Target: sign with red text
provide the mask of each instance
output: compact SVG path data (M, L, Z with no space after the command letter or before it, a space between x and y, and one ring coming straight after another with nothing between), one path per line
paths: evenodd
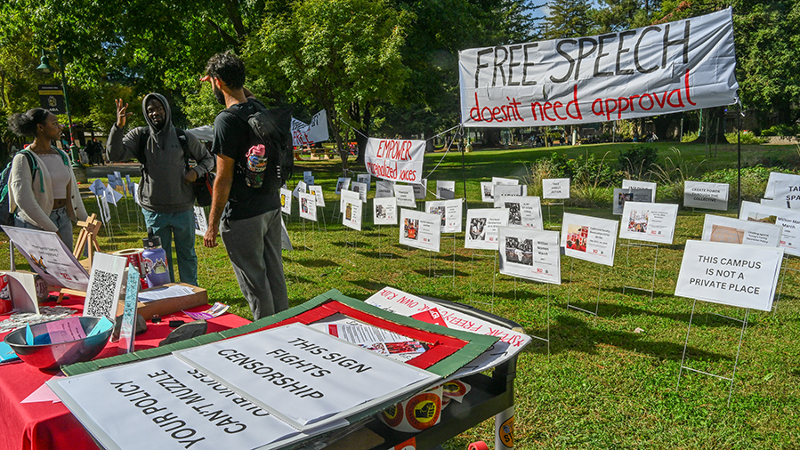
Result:
M522 127L590 123L650 116L732 104L736 102L738 85L734 73L735 65L732 8L714 13L674 22L594 36L468 49L459 53L460 98L462 125L469 127Z
M486 370L497 366L515 355L531 342L532 338L527 335L481 319L472 315L433 301L424 299L391 287L385 287L367 299L366 303L397 314L410 317L424 311L437 310L448 328L462 330L478 334L495 336L500 339L489 349L451 376L450 379L455 379Z
M568 213L564 213L562 224L561 246L566 250L564 255L613 267L616 239L619 223L615 221Z
M440 252L441 218L439 215L402 208L400 214L399 243L407 246L429 251L436 252Z
M313 116L309 124L307 124L292 117L291 127L293 146L313 145L318 142L328 141L329 137L327 122L327 115L326 110L322 110Z
M369 138L366 146L365 161L366 167L369 174L383 179L418 184L422 183L422 175L425 140L401 140Z
M687 240L680 271L676 285L675 295L727 305L771 311L774 292L784 252L782 248L771 248L767 247Z

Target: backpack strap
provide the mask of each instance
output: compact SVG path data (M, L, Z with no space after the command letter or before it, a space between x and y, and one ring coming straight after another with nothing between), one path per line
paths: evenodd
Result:
M30 168L31 174L31 178L33 179L36 171L41 171L31 151L26 148L18 152L26 156ZM43 177L40 176L40 193L46 192L44 190Z
M185 164L188 169L189 163L190 156L188 138L187 138L185 130L181 129L182 128L175 127L175 131L177 135L178 139L183 151Z
M144 177L146 174L146 151L147 143L151 136L149 127L145 127L145 132L144 136L140 136L139 141L138 156L137 156L141 165L141 172Z

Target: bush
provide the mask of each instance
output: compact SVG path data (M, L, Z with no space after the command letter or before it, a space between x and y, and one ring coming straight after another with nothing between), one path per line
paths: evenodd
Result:
M762 130L761 135L764 136L794 136L800 134L800 131L798 126L785 125L781 124L782 125L775 125L766 129Z
M770 169L762 166L746 167L741 169L741 193L743 201L759 202L765 191L767 182L769 177ZM736 168L729 168L704 173L699 181L718 183L726 183L730 185L729 197L729 201L736 203L738 188L738 172Z
M768 140L757 136L753 132L749 131L742 131L740 137L741 135L741 143L749 145L756 145L765 143ZM739 136L735 131L731 133L725 133L725 138L729 144L735 144L738 142Z
M698 138L699 134L698 132L686 132L681 138L681 142L692 142L696 140Z
M647 145L635 145L620 153L618 160L618 169L633 179L642 180L644 176L650 173L650 169L656 162L658 158L658 150L654 147Z

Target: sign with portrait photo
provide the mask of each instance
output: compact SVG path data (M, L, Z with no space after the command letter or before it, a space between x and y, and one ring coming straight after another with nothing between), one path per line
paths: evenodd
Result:
M299 193L299 217L316 222L317 220L316 195L312 194L304 193Z
M649 202L656 202L657 187L657 183L653 182L649 182L633 180L624 179L622 182L622 189L633 189L640 190L645 189L651 191L650 199Z
M512 226L542 230L543 228L541 205L539 197L525 196L506 196L501 198L500 206L509 210L508 226Z
M366 203L367 199L368 187L366 183L360 182L353 182L351 190L353 192L358 193L360 199L362 203Z
M359 194L352 191L344 190L343 189L341 197L342 205L341 204L342 216L342 223L343 225L355 230L360 231L362 226L362 213L363 203L360 198Z
M516 227L498 227L500 266L499 271L503 274L551 284L561 284L560 269L560 260L559 233L555 231L533 230L523 229Z
M310 193L314 194L316 199L316 203L318 207L325 207L325 202L322 189L322 186L318 185L312 185L308 187Z
M465 248L476 249L499 250L499 244L498 227L508 226L508 211L504 208L485 208L483 209L468 209L466 223L467 229L465 235Z
M347 177L339 177L337 181L337 182L335 190L335 194L340 195L342 189L349 189L350 187L351 178Z

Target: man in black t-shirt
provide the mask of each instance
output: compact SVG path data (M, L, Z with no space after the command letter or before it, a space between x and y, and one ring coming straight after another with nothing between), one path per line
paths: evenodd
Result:
M214 186L208 229L204 237L204 246L216 247L218 231L225 245L241 290L251 309L254 320L288 309L288 298L281 258L281 224L279 191L265 188L255 189L248 186L245 181L246 154L255 143L248 124L243 118L258 110L265 109L263 104L254 98L244 86L245 70L242 61L230 52L216 54L208 62L205 76L202 80L211 82L216 100L227 107L216 117L214 125L215 134L211 152L217 158L217 174Z

